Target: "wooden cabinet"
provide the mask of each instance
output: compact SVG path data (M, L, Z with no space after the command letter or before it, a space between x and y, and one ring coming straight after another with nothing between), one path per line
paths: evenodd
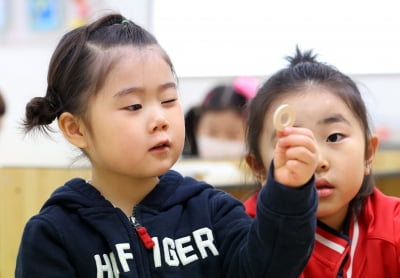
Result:
M15 262L19 244L21 237L23 228L26 222L30 217L38 212L44 202L56 188L61 185L68 179L74 177L89 177L90 172L86 169L62 169L28 168L0 168L0 278L5 278L14 277Z
M373 166L373 173L375 177L377 187L382 190L385 194L400 197L400 149L393 150L389 149L385 150L380 150L376 155Z

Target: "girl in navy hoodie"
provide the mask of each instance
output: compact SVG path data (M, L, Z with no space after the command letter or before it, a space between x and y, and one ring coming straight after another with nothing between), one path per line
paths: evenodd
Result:
M245 213L241 202L205 183L181 175L170 169L181 155L184 142L184 115L180 104L176 77L171 61L153 36L147 31L117 13L101 17L96 21L68 32L59 43L53 55L49 67L46 96L33 98L26 106L25 127L27 131L40 130L47 132L51 123L56 119L59 127L66 139L81 150L91 163L91 180L76 178L68 181L54 192L38 214L30 219L24 230L17 260L16 277L98 277L255 277L298 277L312 251L316 222L315 215L317 200L313 183L318 154L315 141L311 133L304 129L288 128L278 133L277 149L266 186L260 193L257 217L253 220ZM293 157L289 154L293 148L297 150ZM295 161L302 161L295 167L291 167Z

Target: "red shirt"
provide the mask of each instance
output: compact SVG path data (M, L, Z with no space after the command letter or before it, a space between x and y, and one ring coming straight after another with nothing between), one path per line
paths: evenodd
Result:
M359 216L351 220L348 237L344 235L318 224L315 239L315 247L312 255L303 273L300 278L333 278L340 277L347 278L351 277L356 278L385 278L400 277L400 198L387 196L375 188L373 194L369 196ZM342 265L342 276L337 275ZM248 200L250 204L254 204L253 201ZM251 205L247 207L251 210Z
M257 204L258 190L257 192L250 196L244 203L246 213L253 218L256 216L256 208Z

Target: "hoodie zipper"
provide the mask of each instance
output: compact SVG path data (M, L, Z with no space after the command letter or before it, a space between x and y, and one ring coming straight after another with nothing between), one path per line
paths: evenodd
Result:
M136 219L135 214L135 207L133 210L132 216L129 219L136 232L144 245L146 249L151 249L153 248L155 244L153 240L149 234L146 228L139 223Z

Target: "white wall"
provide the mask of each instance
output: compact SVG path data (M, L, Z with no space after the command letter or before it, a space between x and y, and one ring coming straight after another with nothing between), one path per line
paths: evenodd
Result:
M261 75L270 74L285 63L282 57L292 54L297 44L302 48L314 48L324 61L330 61L345 72L353 74L400 73L400 38L398 34L400 27L400 18L398 14L400 2L395 0L233 0L154 0L154 31L160 41L168 50L178 70L185 76L205 76L238 75L242 74Z

